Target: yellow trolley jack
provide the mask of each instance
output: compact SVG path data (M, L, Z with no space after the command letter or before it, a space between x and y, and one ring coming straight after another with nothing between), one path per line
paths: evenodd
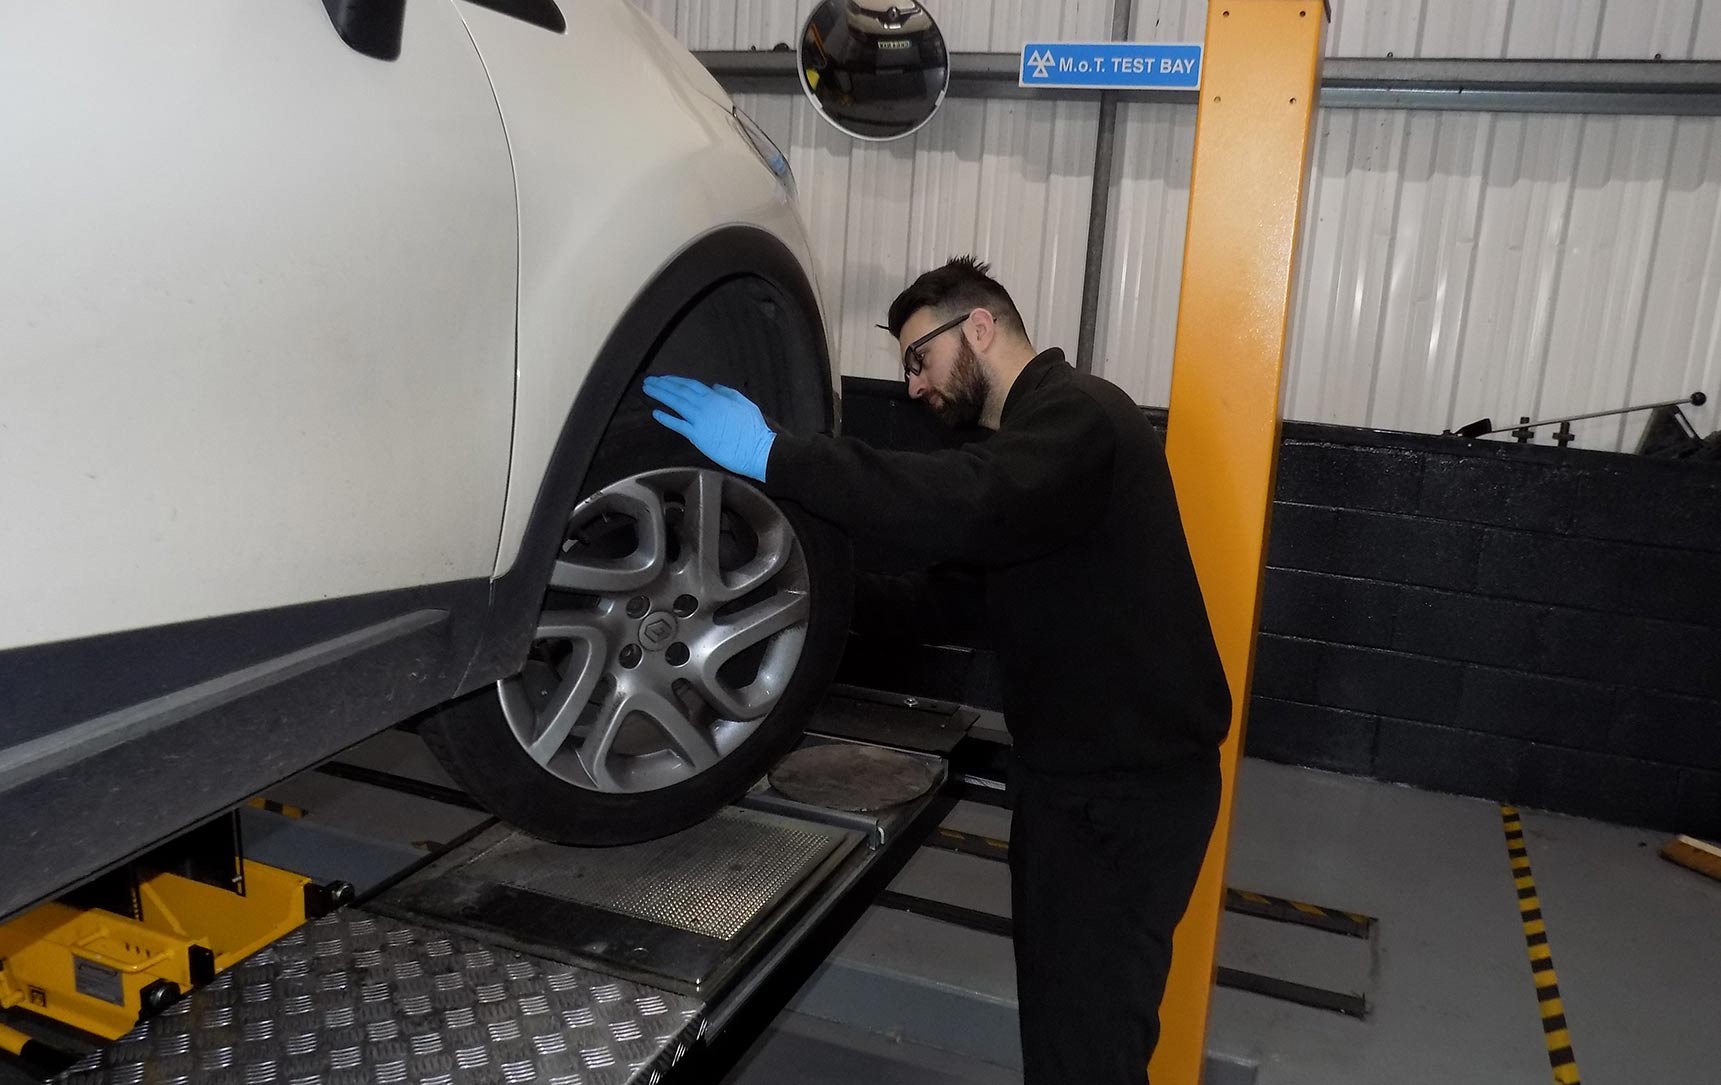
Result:
M0 1011L22 1010L103 1039L116 1040L220 972L305 923L351 901L354 888L343 881L326 885L243 857L237 815L228 814L55 901L40 905L0 926ZM56 1051L25 1033L0 1022L0 1050L38 1070L55 1066ZM10 1014L13 1025L27 1025L27 1016Z

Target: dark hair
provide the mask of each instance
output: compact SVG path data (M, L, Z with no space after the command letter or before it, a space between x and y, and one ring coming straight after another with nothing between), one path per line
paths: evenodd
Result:
M996 323L1026 338L1025 325L1010 295L989 273L989 264L966 255L952 258L940 267L923 273L891 303L888 314L888 329L893 336L899 336L903 325L920 309L929 308L937 319L950 319L965 311L981 307L991 312Z

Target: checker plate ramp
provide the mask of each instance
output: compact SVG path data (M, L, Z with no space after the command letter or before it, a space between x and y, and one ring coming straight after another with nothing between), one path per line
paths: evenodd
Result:
M655 1085L704 1029L700 1003L692 998L357 909L345 909L301 928L239 964L109 1047L82 1060L59 1079L78 1085L97 1082L336 1085L436 1082L457 1085L539 1082L556 1085Z

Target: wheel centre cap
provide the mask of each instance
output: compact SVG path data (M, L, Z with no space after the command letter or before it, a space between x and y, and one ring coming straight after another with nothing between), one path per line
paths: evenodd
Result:
M659 611L648 615L641 622L639 628L639 640L642 647L652 651L662 651L675 641L679 628L679 622L673 614Z

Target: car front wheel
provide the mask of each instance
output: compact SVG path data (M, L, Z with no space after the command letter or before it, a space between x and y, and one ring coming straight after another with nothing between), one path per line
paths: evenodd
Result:
M846 547L827 525L789 503L776 503L746 481L702 466L668 466L627 473L587 495L570 511L525 664L518 673L442 709L422 731L454 777L499 816L535 834L568 843L603 844L653 838L696 823L739 795L792 747L831 673L846 630L850 573Z

